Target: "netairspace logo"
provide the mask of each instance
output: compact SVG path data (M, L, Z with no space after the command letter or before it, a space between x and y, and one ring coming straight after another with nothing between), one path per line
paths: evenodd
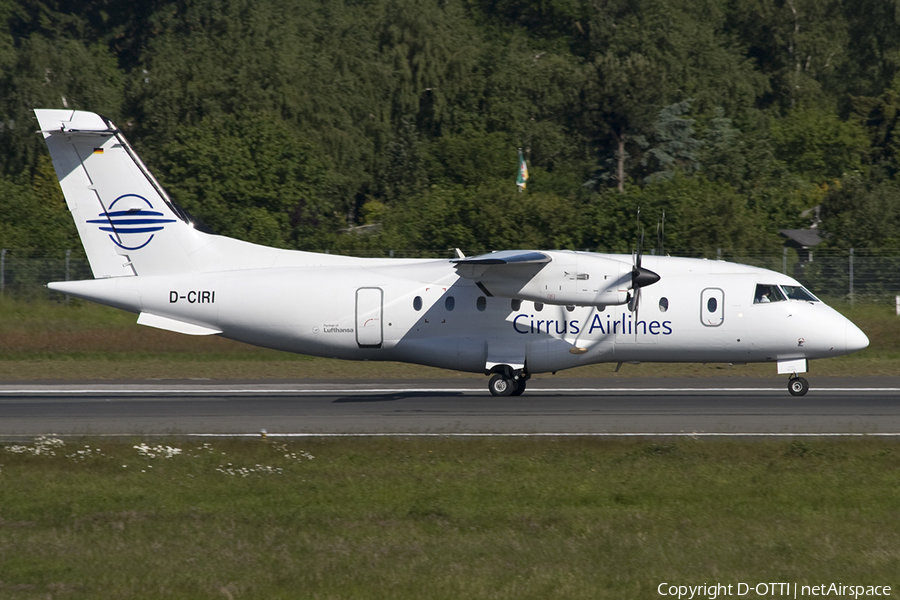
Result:
M891 586L873 585L846 585L842 583L823 583L816 585L801 585L796 583L774 582L750 584L746 583L728 584L674 585L665 582L658 585L657 591L660 596L669 596L680 599L707 598L711 600L721 597L787 597L791 598L812 597L839 597L856 599L864 597L891 596Z

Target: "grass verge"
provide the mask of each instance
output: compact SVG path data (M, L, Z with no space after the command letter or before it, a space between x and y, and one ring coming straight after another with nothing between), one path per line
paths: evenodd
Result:
M154 449L134 441L85 440L63 446L51 440L0 449L0 595L4 598L330 598L439 599L654 598L659 584L790 582L815 585L833 582L900 587L900 447L894 441L826 440L737 442L706 440L659 443L589 439L485 439L322 438L288 442L262 441L167 442Z

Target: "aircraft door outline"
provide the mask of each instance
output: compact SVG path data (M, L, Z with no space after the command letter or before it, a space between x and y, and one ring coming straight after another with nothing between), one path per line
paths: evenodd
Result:
M356 340L360 348L381 348L383 343L383 289L374 287L357 288L356 295Z
M706 288L701 293L701 311L700 318L703 325L707 327L719 327L724 321L724 312L725 308L724 299L724 291L720 288Z

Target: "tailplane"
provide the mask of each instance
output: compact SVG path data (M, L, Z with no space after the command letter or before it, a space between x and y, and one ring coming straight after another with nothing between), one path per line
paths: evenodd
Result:
M36 114L64 194L86 252L94 277L99 278L195 272L198 268L191 259L192 252L209 243L212 237L194 229L187 214L172 202L113 123L97 114L82 111L37 109Z

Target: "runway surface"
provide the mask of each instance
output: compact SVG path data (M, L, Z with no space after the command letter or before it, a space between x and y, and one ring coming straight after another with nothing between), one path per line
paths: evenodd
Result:
M264 429L270 434L615 434L851 434L900 435L900 378L819 378L805 397L789 396L784 379L568 379L562 378L533 380L522 397L498 398L489 395L484 378L468 380L236 383L210 381L34 384L0 384L0 440L48 434L73 435L122 435L257 434Z

